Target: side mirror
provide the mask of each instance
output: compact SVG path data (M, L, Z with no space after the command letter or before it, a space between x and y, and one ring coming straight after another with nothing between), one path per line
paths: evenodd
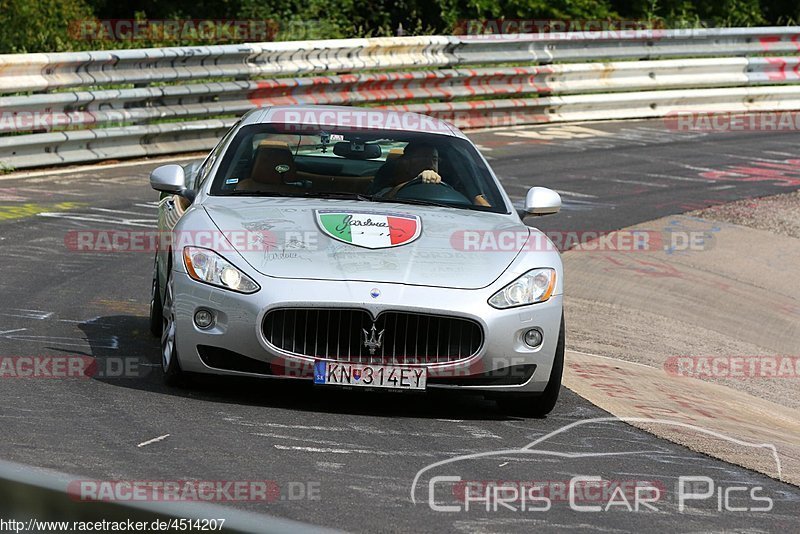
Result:
M535 215L539 216L558 213L560 211L562 204L560 195L556 192L548 188L540 187L533 187L528 190L525 200L524 209L526 215Z
M158 167L150 173L150 186L157 191L175 194L181 194L185 187L185 174L182 166L173 164Z

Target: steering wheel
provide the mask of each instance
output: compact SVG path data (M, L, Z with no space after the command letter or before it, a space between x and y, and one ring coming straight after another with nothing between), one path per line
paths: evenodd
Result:
M411 186L416 186L424 183L422 177L419 176L403 184L399 187L393 191L393 194L391 198L395 198L400 192L407 188ZM426 184L427 185L438 185L447 187L451 190L455 191L455 189L449 184L443 181L439 181L441 182Z

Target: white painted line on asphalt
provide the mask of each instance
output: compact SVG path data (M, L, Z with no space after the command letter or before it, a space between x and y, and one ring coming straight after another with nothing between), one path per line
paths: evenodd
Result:
M659 178L664 178L672 180L694 182L701 182L706 183L711 182L711 180L702 178L693 178L662 174L656 173L643 173L644 176L647 176Z
M796 153L792 153L776 151L772 151L764 150L765 151L761 151L766 154L770 154L787 157L790 158L797 158L799 155Z
M99 215L83 214L71 212L43 212L36 215L41 217L80 221L81 222L89 222L115 224L126 226L134 226L150 228L156 225L158 219L117 219L110 217ZM136 214L141 216L142 214Z
M364 449L350 449L328 448L317 447L297 446L285 446L277 444L273 447L279 450L290 450L306 452L321 453L344 454L353 454L353 453L382 455L389 454L384 451L379 451Z
M27 330L26 328L19 328L21 329L16 329L4 331L0 332L0 336L12 333L19 332Z
M433 457L443 454L424 453L417 451L387 451L368 449L354 449L338 448L318 447L276 445L273 445L275 449L292 451L316 453L343 454L365 454L377 456L410 456Z
M553 189L558 193L563 196L568 196L582 198L599 198L595 195L587 194L574 192L558 189Z
M476 426L470 425L459 425L459 428L467 432L471 437L479 439L493 438L498 439L502 439L501 437L493 433L488 430L480 428Z
M301 441L305 443L311 443L317 445L331 446L340 448L350 446L352 445L336 441L313 439L303 436L291 436L281 433L255 432L250 434L259 437L264 437L282 440L286 440Z
M767 158L763 158L755 156L751 156L735 154L725 154L725 156L733 159L737 159L744 160L750 162L762 162L773 163L784 164L787 163L783 159Z
M734 185L719 185L717 186L708 188L711 190L724 190L733 188L737 187Z
M318 461L316 465L318 469L325 469L338 470L342 468L346 464L336 462Z
M101 318L101 316L97 316L92 318L83 320L62 319L58 319L59 322L71 323L82 324L90 324L96 321Z
M119 349L119 341L117 336L112 336L108 338L95 339L90 342L85 339L79 339L67 337L36 336L28 335L8 335L9 333L28 330L24 329L13 330L5 332L0 332L0 336L15 341L55 344L66 346L80 347L84 347L89 344L96 348Z
M19 309L12 309L9 311L20 312L22 313L0 313L3 316L30 319L44 320L47 319L53 315L53 312L46 312L41 310Z
M147 165L156 163L167 162L188 161L201 159L205 156L199 154L192 156L168 156L144 160L137 160L105 165L85 165L66 168L51 169L42 171L36 171L12 173L0 176L0 181L4 180L32 178L94 171Z
M645 186L654 187L666 188L671 186L665 184L659 184L655 183L632 180L612 179L608 179L608 181L613 182Z
M137 445L137 448L141 448L149 445L155 443L162 441L171 435L169 434L165 434L167 435L160 436L156 438L143 442Z
M274 428L309 430L327 432L348 432L352 430L351 428L337 427L314 426L298 425L294 425L277 423L237 421L233 418L225 418L226 421L243 426L262 426Z
M112 209L95 207L90 207L90 209L96 211L112 213L127 214L141 216L144 214L140 212L125 211L116 209Z
M459 434L432 432L410 432L399 430L386 430L374 428L366 426L340 427L308 426L265 422L257 422L239 421L232 418L225 418L224 420L241 426L250 427L261 427L287 429L309 430L320 432L342 432L362 434L383 435L399 435L411 437L432 438L458 438L473 437Z
M691 165L681 162L674 162L679 166L685 169L702 172L714 172L718 169L716 169L705 167L699 167Z

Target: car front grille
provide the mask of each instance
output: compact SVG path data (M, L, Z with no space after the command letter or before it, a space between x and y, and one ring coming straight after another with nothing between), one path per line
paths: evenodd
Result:
M483 330L477 322L465 318L394 311L382 312L374 322L369 312L359 309L284 308L267 312L262 327L267 342L282 351L314 358L361 363L401 363L409 365L420 364L449 363L466 359L478 353L483 343Z

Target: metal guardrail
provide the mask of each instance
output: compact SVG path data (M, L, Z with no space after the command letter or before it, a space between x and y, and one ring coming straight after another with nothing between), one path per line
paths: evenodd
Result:
M19 168L209 149L231 120L211 118L237 116L256 106L286 104L372 104L396 109L428 113L468 128L573 120L661 117L673 111L718 109L728 111L798 109L796 92L791 85L800 82L800 27L625 31L612 34L586 32L508 36L437 36L290 42L52 54L0 55L0 94L34 92L0 97L0 166ZM487 66L515 62L519 67Z
M0 519L6 522L2 530L15 531L7 525L9 521L21 522L15 527L17 532L76 532L73 522L138 522L143 522L152 525L154 521L169 521L175 519L204 520L215 519L225 519L221 532L235 534L324 534L336 531L289 520L276 518L212 504L192 502L146 502L78 501L68 493L68 486L73 478L68 475L8 462L0 461ZM170 529L152 528L145 531L169 530L174 532L187 529L178 527Z

